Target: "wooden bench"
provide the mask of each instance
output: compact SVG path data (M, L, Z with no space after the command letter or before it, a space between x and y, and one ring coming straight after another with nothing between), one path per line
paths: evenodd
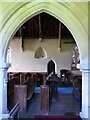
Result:
M14 93L14 85L19 85L20 83L19 79L15 78L14 78L10 80L8 80L7 87L7 95L8 97Z
M8 83L8 87L7 85L8 89L8 103L10 103L11 96L14 96L14 100L15 98L14 102L10 108L11 109L11 107L12 107L12 109L17 102L18 102L18 98L17 97L21 95L20 92L20 90L21 90L22 94L23 92L22 93L23 90L21 89L24 89L23 87L20 86L24 86L24 85L27 86L27 89L25 93L26 95L26 102L31 99L34 92L35 88L37 85L38 79L37 78L37 74L33 73L33 74L29 72L20 72L16 73L12 72L13 73L8 73L8 80L9 78ZM16 90L15 91L15 86L19 86L16 88L17 89L19 90ZM42 73L39 74L41 74L43 75L44 74L46 74L44 73L42 74ZM22 88L20 89L18 88L20 88L21 87ZM9 109L9 105L8 108Z
M21 84L23 85L27 85L27 100L31 99L34 92L36 86L34 82L34 79L31 78L30 80L30 78L28 79Z
M20 108L19 111L22 112L26 112L27 110L27 100L30 100L31 99L34 92L36 86L33 76L32 77L28 77L26 80L22 80L25 82L21 82L23 83L19 85L15 85L14 88L14 104L15 104L19 101Z

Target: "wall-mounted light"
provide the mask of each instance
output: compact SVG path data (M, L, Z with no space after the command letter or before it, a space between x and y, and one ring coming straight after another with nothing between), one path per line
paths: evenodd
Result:
M22 53L24 50L24 38L23 33L23 29L25 29L24 25L23 27L20 28L20 49Z
M24 47L21 46L20 48L21 52L24 52Z
M61 47L59 45L58 50L58 52L61 52Z

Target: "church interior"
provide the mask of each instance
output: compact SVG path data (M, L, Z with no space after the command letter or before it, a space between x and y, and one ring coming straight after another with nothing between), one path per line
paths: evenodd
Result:
M62 112L59 110L53 114L57 115L59 114L64 115L65 113L78 115L80 111L81 97L82 80L82 76L80 70L76 68L76 65L80 62L79 59L79 52L76 45L75 41L72 35L65 25L54 17L43 12L43 13L40 14L35 16L22 25L21 27L16 33L10 43L7 56L8 57L8 61L12 63L12 65L8 70L8 101L8 109L11 110L18 101L17 99L25 99L25 95L24 91L23 91L25 88L22 89L23 93L22 93L18 90L24 85L28 86L27 87L26 97L27 96L25 103L21 101L20 101L22 105L21 110L23 111L27 111L26 114L28 111L29 107L30 107L29 103L31 102L33 98L38 99L39 99L42 93L45 97L45 91L40 92L41 86L44 85L44 80L46 80L46 84L47 88L49 85L49 93L47 93L46 98L48 94L48 99L45 98L47 103L43 103L46 104L50 104L47 106L43 106L42 104L43 100L43 98L41 98L42 102L38 102L37 100L38 108L41 108L38 106L46 107L42 109L41 110L43 112L42 116L43 115L47 113L48 115L51 110L52 104L55 104L52 101L56 102L56 105L59 104L60 100L57 101L56 99L59 99L60 96L64 97L64 95L67 95L66 99L68 99L65 104L67 105L69 101L73 100L71 99L74 99L74 103L76 100L76 108L75 110L72 102L72 110L65 110ZM66 93L62 93L60 94L60 88L62 88L61 90L66 89L66 91L71 88L71 92ZM48 78L53 71L57 77L55 79L52 75L52 77ZM33 107L33 111L31 116L34 115L34 109L37 109ZM38 109L36 113L41 114L41 112L37 113L41 109ZM59 90L55 91L55 87ZM53 81L54 81L54 85L52 86ZM15 88L15 85L19 85L17 86ZM38 97L36 98L35 97L36 95ZM62 108L66 109L66 107ZM26 106L23 105L26 104ZM54 91L53 89L54 86ZM38 89L38 94L37 92ZM22 97L20 98L17 97ZM70 98L67 97L72 97ZM12 107L11 105L12 102ZM53 108L56 109L58 108Z
M89 64L87 61L88 57L87 48L87 23L85 27L84 26L84 22L87 21L87 3L82 3L81 1L78 5L75 3L65 3L65 5L59 2L54 2L50 3L48 2L44 3L40 2L41 4L35 2L27 3L20 3L16 2L12 7L13 8L8 8L8 11L3 14L6 14L2 18L2 20L6 18L4 17L7 15L5 23L3 21L2 24L2 31L0 35L3 36L0 45L2 46L0 49L0 56L1 60L0 65L0 73L1 77L0 80L2 85L1 89L2 89L0 93L2 96L0 101L2 104L0 108L0 116L7 114L7 116L16 120L25 118L35 118L35 120L46 118L48 119L50 118L59 119L80 120L84 118L89 118L90 116L89 112L90 110L88 99L89 99L88 89L89 85L89 81L88 76L90 75L89 70ZM3 12L5 7L8 7L9 3L2 3L2 10ZM17 10L13 12L9 15L9 10L16 7L17 5ZM69 8L70 6L73 12L75 8L77 14L71 13ZM22 19L17 16L20 15L18 7L20 7ZM78 22L81 18L79 17L86 18L82 22ZM14 23L14 18L16 15L15 19L18 23ZM75 28L74 22L77 23L77 27ZM79 12L83 10L81 17ZM72 18L68 17L69 14L72 15ZM26 16L24 17L22 16L22 12ZM31 8L32 12L28 13ZM80 27L83 28L80 32ZM43 8L42 3L45 4ZM77 22L75 18L73 17L77 17ZM11 23L8 22L10 18ZM54 14L55 10L58 11ZM57 15L59 11L60 15ZM80 41L82 37L82 43ZM78 13L78 8L80 10ZM11 26L11 31L9 30ZM4 90L6 92L3 94ZM54 10L52 6L55 8ZM41 10L40 12L39 7ZM62 11L61 13L60 8ZM4 28L6 31L3 30Z

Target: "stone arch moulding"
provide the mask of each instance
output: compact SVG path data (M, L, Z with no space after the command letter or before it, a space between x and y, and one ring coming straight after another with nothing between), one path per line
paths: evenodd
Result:
M65 24L72 34L78 46L78 47L81 55L82 56L81 60L81 62L84 57L85 56L89 54L85 53L88 51L87 50L86 48L86 52L85 51L84 53L85 49L83 50L81 45L80 44L79 40L81 39L83 43L84 40L86 40L86 41L84 45L86 46L87 44L87 38L86 29L85 29L83 24L80 20L76 15L78 13L73 13L76 11L71 11L70 6L71 8L70 3L65 3L55 2L57 1L53 2L40 2L40 3L35 1L34 2L30 2L29 4L29 1L26 5L26 2L24 6L24 4L19 7L17 6L16 5L14 9L13 7L13 11L12 13L14 14L8 14L10 15L5 18L9 17L8 18L4 24L3 25L2 32L1 30L2 39L1 38L2 47L0 48L2 53L3 53L3 58L2 56L3 60L1 61L6 62L6 57L8 45L10 40L13 36L19 27L28 20L34 16L40 13L45 12L53 16ZM14 4L16 3L11 3ZM87 13L82 13L85 14ZM73 4L75 4L74 2ZM76 12L78 12L77 10ZM82 33L81 31L82 29ZM85 48L87 47L83 47ZM79 6L78 7L79 9Z

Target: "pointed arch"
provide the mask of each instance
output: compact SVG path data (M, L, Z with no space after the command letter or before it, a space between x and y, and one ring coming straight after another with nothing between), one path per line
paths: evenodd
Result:
M7 14L8 12L10 13L6 15L2 23L2 27L3 26L0 34L1 38L0 45L0 55L2 55L2 60L0 61L6 62L6 57L9 41L10 43L10 40L13 36L19 27L28 20L34 16L40 13L45 12L53 16L65 24L72 34L76 42L80 52L81 56L80 61L82 61L82 59L86 59L87 56L88 58L88 51L86 46L88 45L87 30L87 24L85 25L80 14L78 10L79 10L80 6L81 6L80 12L83 11L83 15L85 20L87 20L87 17L84 17L88 14L87 13L83 8L83 4L69 3L65 2L67 3L58 2L55 0L54 1L56 2L38 2L34 1L25 3L18 4L16 3L12 3L15 5L12 5L11 10L12 8L12 12L11 13L9 8L7 10ZM77 6L77 10L76 8L73 12L73 6ZM82 40L82 44L84 41L83 47L81 44L80 40ZM9 5L7 6L10 7ZM84 47L85 49L82 48ZM81 31L82 29L82 33ZM86 4L85 5L86 7Z

